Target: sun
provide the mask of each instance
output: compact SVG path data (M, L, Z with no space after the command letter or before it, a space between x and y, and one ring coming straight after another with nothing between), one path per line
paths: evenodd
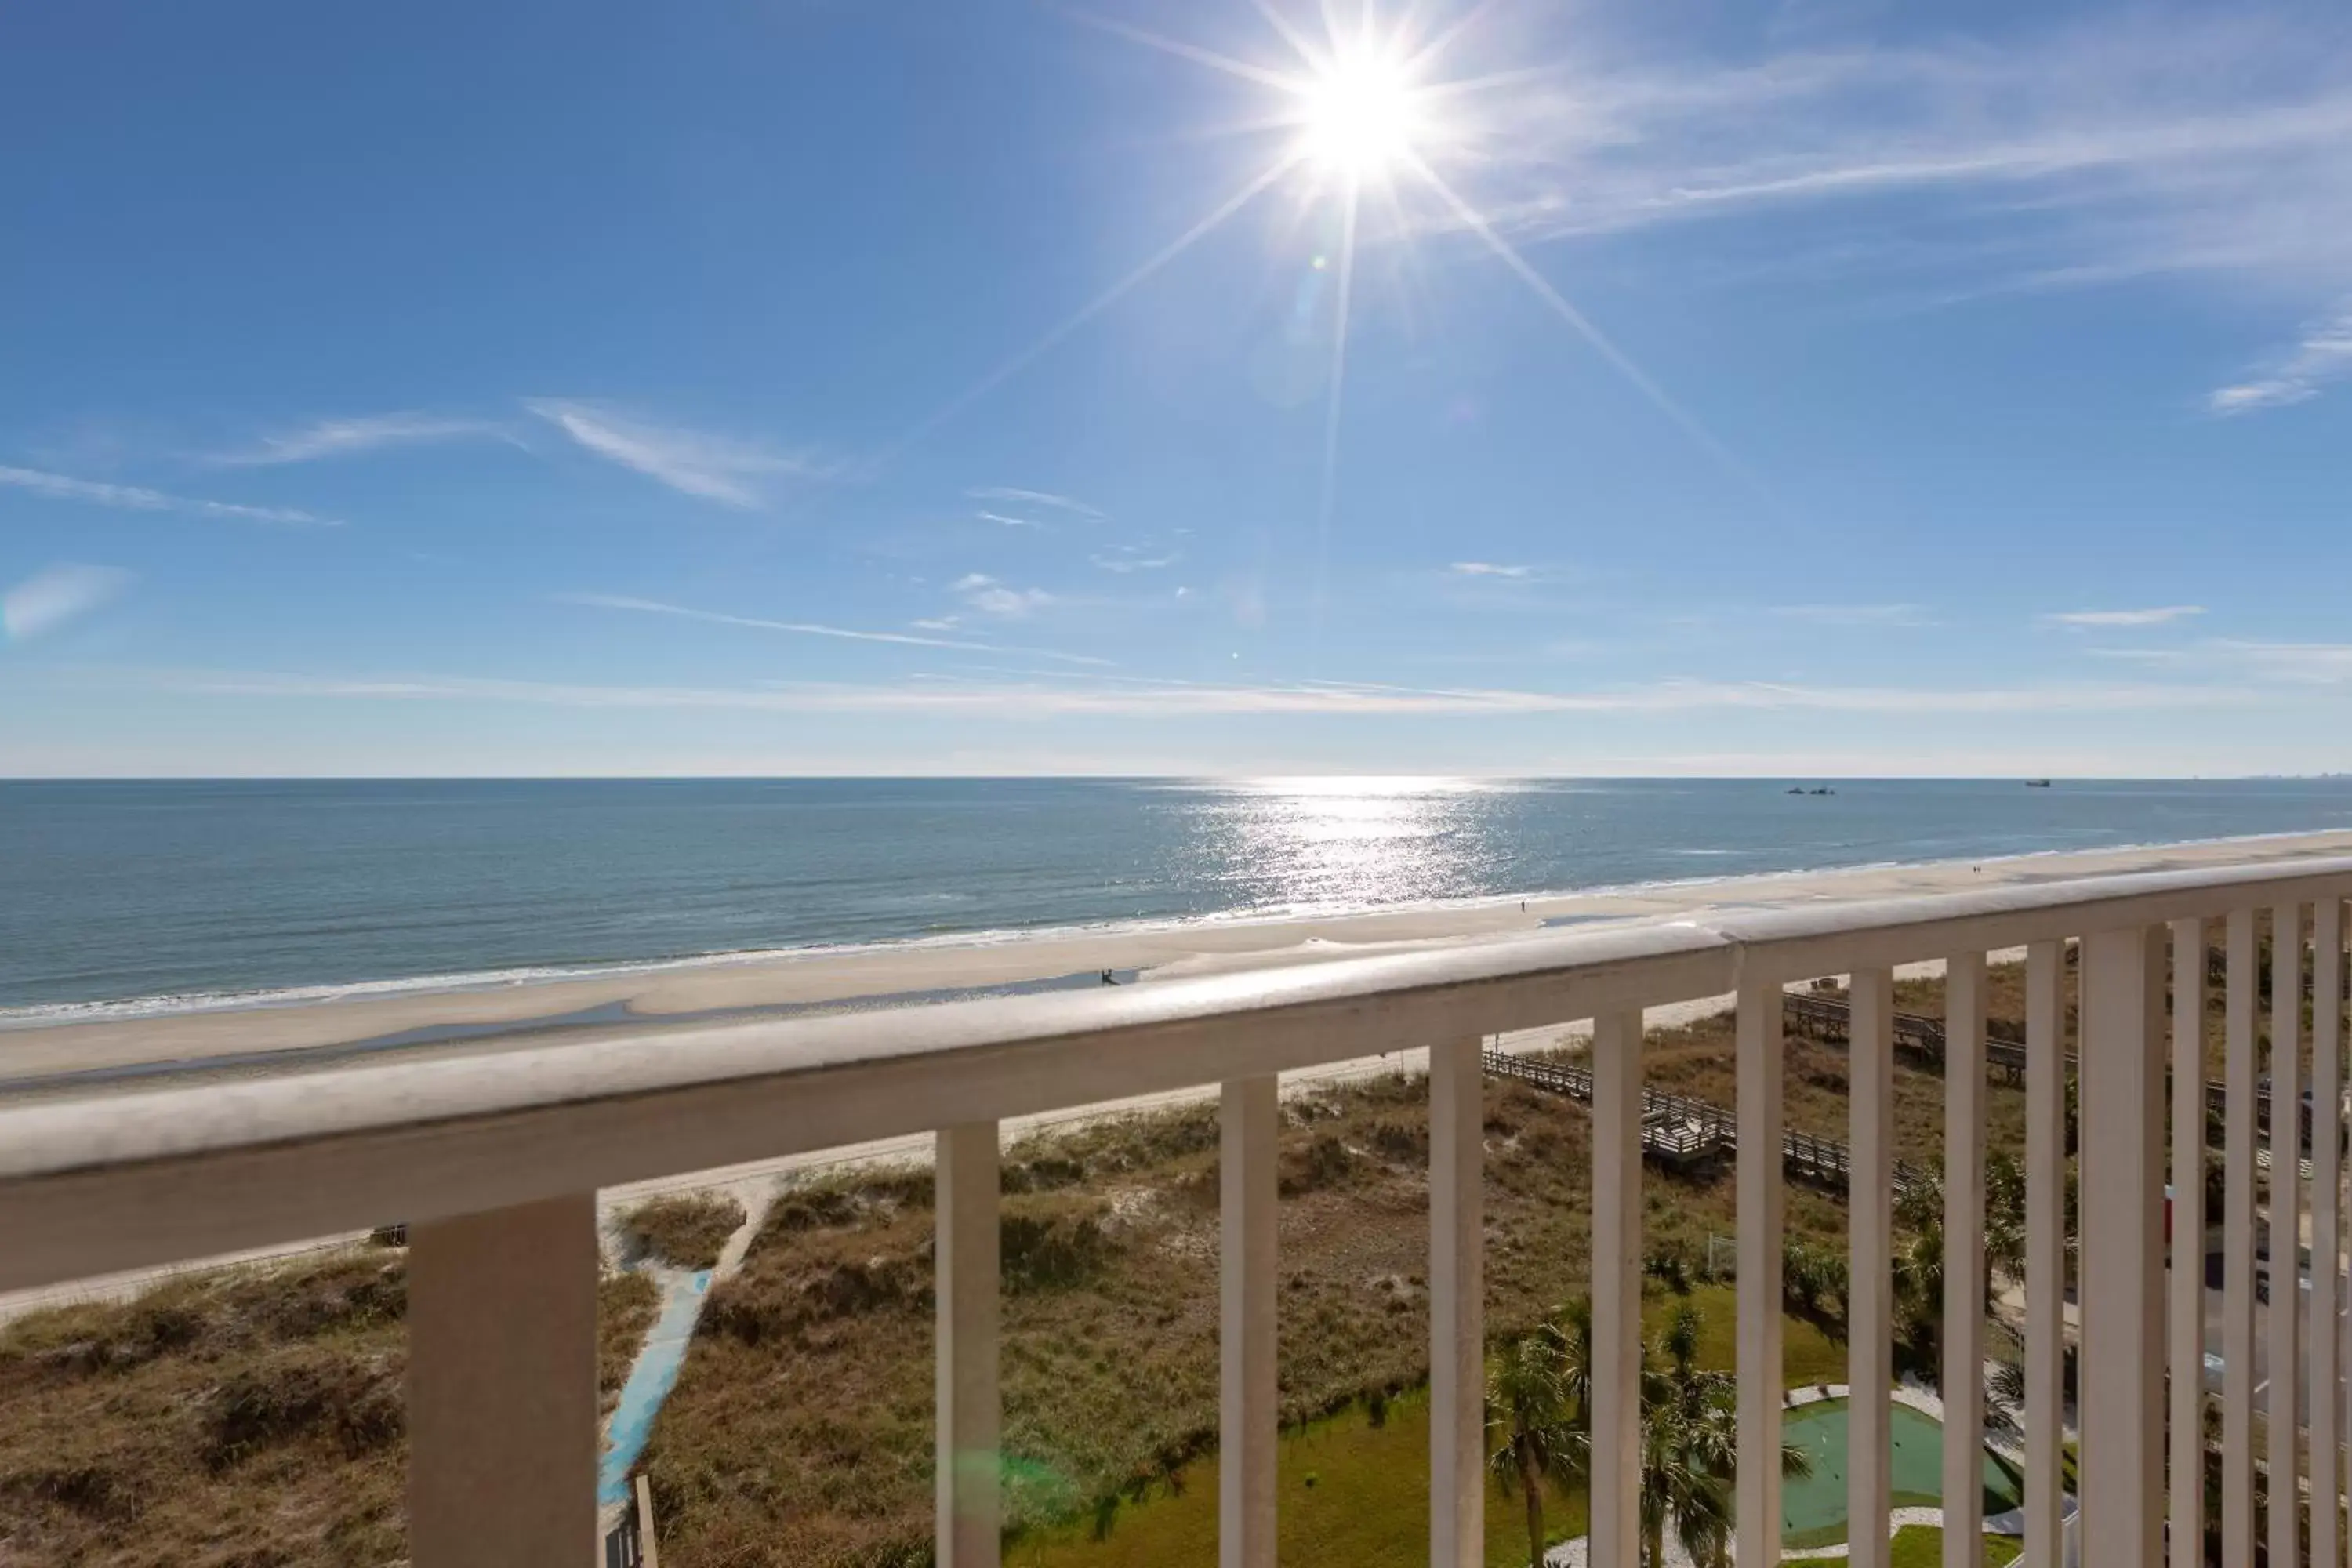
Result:
M1402 62L1382 55L1367 54L1336 59L1320 68L1300 89L1301 153L1316 166L1353 180L1384 177L1414 155L1416 141L1427 128L1421 96Z

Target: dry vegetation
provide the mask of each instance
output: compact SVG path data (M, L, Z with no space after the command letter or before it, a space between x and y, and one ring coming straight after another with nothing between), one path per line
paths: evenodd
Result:
M385 1564L404 1559L405 1250L371 1247L282 1265L170 1279L131 1302L88 1304L30 1314L0 1331L0 1568L102 1563L128 1568L274 1568L282 1564ZM614 1391L654 1312L651 1282L625 1274L606 1279L600 1293L599 1379Z
M134 1301L45 1311L0 1329L0 1564L382 1563L401 1558L404 1252L376 1247L277 1268L174 1279ZM719 1283L647 1453L665 1552L674 1567L927 1562L931 1509L931 1182L927 1171L876 1171L798 1187L772 1207L739 1277ZM1208 1484L1216 1415L1217 1133L1213 1106L1086 1125L1011 1150L1006 1161L1003 1361L1010 1519L1021 1528L1063 1525L1151 1489ZM1425 1378L1427 1103L1422 1081L1388 1077L1320 1089L1286 1100L1281 1148L1281 1385L1285 1421L1297 1423L1415 1387ZM1522 1331L1586 1285L1591 1131L1583 1108L1514 1082L1486 1086L1488 1316L1495 1336ZM1646 1248L1704 1272L1707 1238L1736 1228L1727 1173L1651 1172L1645 1184ZM1736 1098L1728 1019L1653 1033L1644 1052L1650 1084L1731 1105ZM1786 1110L1792 1128L1839 1138L1848 1119L1843 1047L1790 1037ZM626 1221L646 1249L674 1262L705 1262L741 1217L730 1203L647 1205ZM600 1381L609 1400L657 1306L650 1280L619 1274L604 1283ZM1943 1082L1902 1063L1895 1076L1896 1152L1924 1165L1941 1155ZM1843 1250L1845 1208L1835 1195L1795 1187L1787 1206L1792 1239ZM2021 1094L1996 1079L1987 1095L1991 1144L2013 1152L2021 1141ZM2021 972L1994 970L1988 1008L1994 1019L2021 1018ZM1898 1007L1937 1014L1941 984L1905 982Z
M685 1568L720 1564L887 1564L929 1561L931 1500L931 1194L929 1173L887 1171L804 1186L778 1203L753 1243L742 1275L716 1286L677 1386L655 1427L647 1459L666 1560ZM1103 1122L1016 1147L1006 1155L1003 1368L1009 1521L1017 1531L1066 1524L1153 1489L1214 1482L1202 1459L1216 1426L1217 1139L1213 1107ZM1281 1137L1281 1388L1284 1421L1294 1424L1418 1385L1426 1377L1426 1089L1422 1080L1383 1077L1288 1098ZM1495 1337L1522 1331L1585 1286L1589 1247L1591 1124L1583 1108L1515 1082L1486 1085L1488 1323ZM1708 1236L1729 1237L1736 1224L1727 1173L1653 1173L1646 1183L1646 1244L1704 1267ZM1648 1082L1730 1106L1735 1098L1728 1019L1653 1033L1644 1050ZM1838 1138L1847 1130L1843 1048L1790 1037L1786 1110L1791 1127ZM1906 1065L1896 1071L1896 1152L1923 1165L1941 1157L1943 1083ZM1787 1206L1791 1238L1843 1250L1845 1207L1832 1195L1797 1187ZM2021 1145L2021 1094L1996 1082L1987 1096L1994 1147ZM1994 1017L2021 1017L2021 974L1997 969L1989 1003ZM1926 1013L1940 1008L1940 983L1905 984L1897 1005Z
M636 1253L674 1268L702 1270L715 1266L728 1240L743 1224L747 1215L740 1203L730 1196L705 1194L687 1194L655 1198L625 1213L620 1224Z

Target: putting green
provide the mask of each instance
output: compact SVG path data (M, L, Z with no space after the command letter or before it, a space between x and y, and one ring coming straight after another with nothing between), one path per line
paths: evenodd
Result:
M1848 1489L1848 1400L1838 1398L1809 1404L1786 1412L1782 1426L1787 1441L1803 1446L1812 1462L1811 1475L1782 1483L1784 1545L1793 1548L1827 1544L1846 1539ZM1937 1419L1898 1402L1891 1407L1891 1488L1893 1507L1940 1506L1945 1432ZM1988 1515L2021 1506L2021 1479L1988 1449L1980 1469Z

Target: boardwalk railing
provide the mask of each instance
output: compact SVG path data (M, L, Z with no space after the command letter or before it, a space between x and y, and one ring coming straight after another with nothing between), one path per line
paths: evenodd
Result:
M410 1224L408 1550L417 1568L578 1568L595 1555L597 1189L929 1130L936 1131L937 1560L950 1568L986 1568L1000 1554L998 1441L999 1136L1003 1119L1205 1085L1222 1099L1220 1563L1270 1568L1276 1547L1278 1075L1288 1070L1426 1047L1430 1068L1430 1563L1447 1568L1485 1561L1482 1037L1592 1018L1591 1562L1626 1568L1637 1562L1643 1118L1639 1061L1643 1008L1737 994L1737 1558L1769 1563L1780 1540L1784 984L1850 974L1850 1500L1853 1568L1887 1568L1892 1290L1894 964L1945 960L1945 1425L1962 1439L1982 1424L1987 952L2026 947L2025 1525L2029 1563L2060 1562L2067 980L2080 982L2079 1537L2092 1563L2192 1568L2204 1555L2202 1269L2168 1267L2162 1206L2169 1146L2183 1157L2169 1235L2190 1247L2202 1234L2203 1096L2166 1097L2168 1052L2179 1082L2200 1077L2207 938L2221 929L2228 1043L2218 1553L2224 1568L2296 1564L2304 1499L2313 1563L2334 1565L2340 1549L2338 1336L2301 1334L2305 1314L2255 1310L2257 941L2266 924L2289 998L2313 963L2313 1027L2290 1005L2269 1021L2274 1089L2297 1100L2307 1045L2318 1106L2342 1104L2344 933L2352 858L2113 878L1591 930L1255 972L909 1009L667 1028L0 1108L0 1289L24 1289L402 1221ZM2308 1321L2336 1323L2341 1273L2338 1139L2314 1142ZM1982 1497L1975 1443L1945 1444L1946 1563L1974 1568ZM2305 1186L2288 1156L2268 1185L2271 1226L2300 1235ZM2267 1419L2267 1520L2255 1517L2256 1416ZM2256 1328L2268 1335L2263 1408L2256 1405ZM2294 1440L2297 1389L2309 1390L2307 1443Z

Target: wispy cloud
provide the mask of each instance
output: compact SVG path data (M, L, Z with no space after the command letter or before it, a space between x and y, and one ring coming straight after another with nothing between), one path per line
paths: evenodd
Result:
M1102 520L1108 516L1105 511L1083 501L1068 496L1023 488L1001 486L983 486L970 489L964 493L971 500L1034 506L1045 506L1090 519Z
M790 454L758 445L625 416L599 405L562 400L534 400L525 404L530 412L557 427L585 449L686 494L747 510L763 504L763 482L778 479L823 479L835 474L835 468L805 454Z
M552 595L556 602L585 607L663 616L718 625L834 639L1001 654L1013 652L1078 665L1103 666L1111 662L1102 658L1034 648L1016 648L998 644L902 633L845 628L819 623L803 623L718 612L633 596L589 593L570 593ZM943 623L917 623L951 630L955 623L951 618Z
M2047 614L2041 618L2047 624L2079 628L2123 628L2166 625L2206 614L2201 605L2177 605L2130 609L2083 610Z
M2218 388L2208 396L2208 407L2215 414L2230 416L2294 405L2317 396L2326 384L2352 374L2352 307L2344 308L2332 317L2309 327L2294 349L2251 380Z
M2221 659L2237 663L2256 675L2277 680L2304 684L2339 684L2352 679L2352 644L2291 643L2223 639L2204 646Z
M150 512L168 512L234 520L304 526L341 526L337 521L296 509L250 505L177 496L141 487L82 479L40 470L0 466L0 483L52 500Z
M2336 685L2352 683L2352 644L2208 638L2180 647L2106 647L2086 649L2092 656L2149 667L2271 684L2297 685Z
M1089 555L1090 563L1102 570L1121 574L1166 569L1179 563L1182 557L1177 552L1148 553L1143 548L1132 546L1111 546Z
M1425 689L1349 683L1227 684L1166 682L988 682L920 679L888 685L803 682L749 688L587 685L470 677L342 678L289 673L185 670L149 674L146 684L205 695L509 702L583 708L719 709L791 712L1011 715L1032 719L1068 715L1169 718L1242 716L1484 716L1678 711L1720 709L1905 714L2105 711L2247 702L2250 694L2221 687L2121 685L1974 689L1825 688L1735 682L1666 681L1613 690L1576 692Z
M208 460L221 466L274 466L354 456L384 447L478 438L514 439L511 434L499 426L485 421L410 411L320 420L299 429L263 436L253 447L213 455Z
M1015 589L985 574L971 573L958 580L951 587L969 607L979 613L1004 619L1024 619L1037 609L1055 602L1054 595L1041 589Z
M1448 570L1454 574L1463 576L1516 580L1526 580L1533 575L1536 568L1526 564L1508 564L1473 561L1462 561L1450 563Z
M131 574L111 566L63 563L50 567L0 594L0 630L10 641L27 642L96 610L121 594L131 581Z
M1770 612L1773 616L1820 626L1869 627L1924 626L1932 624L1924 606L1907 603L1882 604L1816 604L1773 606Z
M961 624L961 617L950 615L942 616L919 619L911 623L919 630L943 632L957 629Z
M974 513L979 520L995 523L1004 527L1034 530L1042 529L1045 525L1036 520L1013 516L983 510Z
M2163 272L2223 273L2340 293L2352 278L2352 173L2341 153L2352 130L2352 58L2340 10L2286 3L2227 7L2102 6L2059 22L2003 28L1993 40L1886 48L1857 25L1843 43L1676 61L1612 50L1600 29L1579 42L1580 55L1518 77L1476 132L1494 169L1487 200L1507 228L1541 236L1592 234L1776 212L1790 218L1756 242L1778 267L1911 276L1932 296L2000 287L2093 284Z

